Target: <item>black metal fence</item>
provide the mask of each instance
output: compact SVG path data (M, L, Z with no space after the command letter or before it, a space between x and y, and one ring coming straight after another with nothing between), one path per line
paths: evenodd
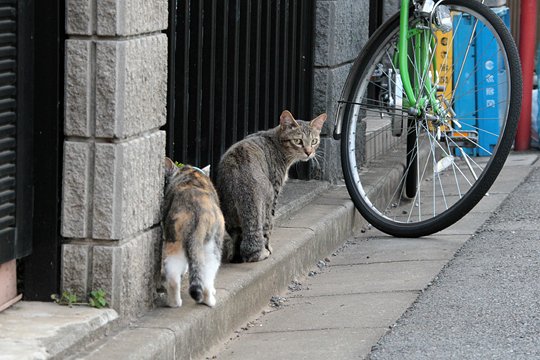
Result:
M173 0L171 5L170 48L170 81L168 135L168 154L179 161L201 166L208 164L216 165L220 157L229 146L250 133L277 125L282 110L289 109L300 119L311 119L314 1L297 0Z

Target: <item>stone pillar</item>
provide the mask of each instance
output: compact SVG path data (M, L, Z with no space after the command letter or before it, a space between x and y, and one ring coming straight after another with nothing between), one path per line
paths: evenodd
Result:
M383 6L383 22L387 20L396 13L399 12L400 8L400 0L385 0Z
M165 153L165 132L158 130L166 121L167 67L167 36L162 32L168 26L168 0L66 0L65 87L64 163L61 230L64 241L62 249L62 289L72 291L84 299L90 291L101 288L106 291L109 302L125 319L141 313L152 306L156 285L156 275L159 270L160 212L163 184L162 164Z
M333 125L337 105L342 89L351 66L368 39L369 27L369 0L331 0L327 1L317 0L316 5L314 71L314 104L313 113L317 115L323 112L327 112L328 118L321 135L321 145L318 151L324 158L317 164L313 164L311 171L313 177L325 180L335 181L343 176L340 163L340 143L332 139Z

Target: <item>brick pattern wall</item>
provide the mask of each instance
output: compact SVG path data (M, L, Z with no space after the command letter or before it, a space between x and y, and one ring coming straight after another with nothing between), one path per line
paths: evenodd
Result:
M316 6L314 76L314 98L313 114L328 113L328 119L323 130L319 152L323 159L311 166L311 177L331 181L335 181L343 177L340 161L340 142L332 139L333 125L338 101L349 71L362 48L366 44L369 34L369 0L318 0ZM385 0L383 12L385 21L399 9L399 0Z
M333 125L338 101L348 73L359 52L368 39L369 21L369 0L340 0L324 1L318 0L316 6L314 73L314 104L313 113L317 115L327 111L328 117L322 132L320 149L318 150L323 159L319 161L319 166L315 166L312 171L315 178L332 181L342 178L342 172L340 162L340 143L332 139Z
M400 0L386 0L384 1L383 14L383 22L387 20L396 13L399 12L401 3Z
M159 266L160 211L163 183L162 165L165 152L165 132L158 130L166 121L167 69L167 37L162 31L167 28L168 14L168 0L66 0L65 87L64 164L61 229L64 242L62 249L62 288L71 290L83 298L92 290L102 288L107 292L111 305L125 318L133 317L152 306Z

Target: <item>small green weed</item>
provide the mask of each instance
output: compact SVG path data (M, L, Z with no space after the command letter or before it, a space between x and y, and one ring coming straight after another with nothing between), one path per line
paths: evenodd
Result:
M68 290L63 291L61 295L56 294L52 294L51 298L55 303L59 305L63 305L71 307L75 305L85 305L100 309L108 306L109 305L106 299L106 292L101 289L90 291L89 299L88 302L79 302L77 295L73 293Z
M63 292L60 296L56 294L51 294L51 299L57 304L62 305L66 305L70 307L74 305L78 305L82 304L78 302L78 297L74 294L68 291L63 291Z
M90 292L89 301L89 305L96 308L100 309L108 306L108 303L105 297L106 295L105 291L101 289L99 289Z

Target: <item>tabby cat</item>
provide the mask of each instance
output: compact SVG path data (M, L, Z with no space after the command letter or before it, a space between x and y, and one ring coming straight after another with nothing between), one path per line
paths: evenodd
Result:
M306 161L313 158L320 141L320 132L327 116L323 113L310 122L295 119L291 113L285 109L280 116L280 124L273 129L258 132L247 137L229 148L220 160L216 185L220 198L227 231L231 238L224 246L224 259L233 262L253 262L266 259L272 251L269 240L273 226L273 219L278 196L286 180L289 167L297 161Z
M180 292L182 276L189 270L189 293L195 301L212 307L216 304L214 281L221 262L221 255L224 232L224 219L220 208L217 194L208 175L198 168L186 165L179 168L169 158L165 158L165 185L163 229L164 234L163 265L164 284L167 292L168 306L173 307L180 307L182 303Z

